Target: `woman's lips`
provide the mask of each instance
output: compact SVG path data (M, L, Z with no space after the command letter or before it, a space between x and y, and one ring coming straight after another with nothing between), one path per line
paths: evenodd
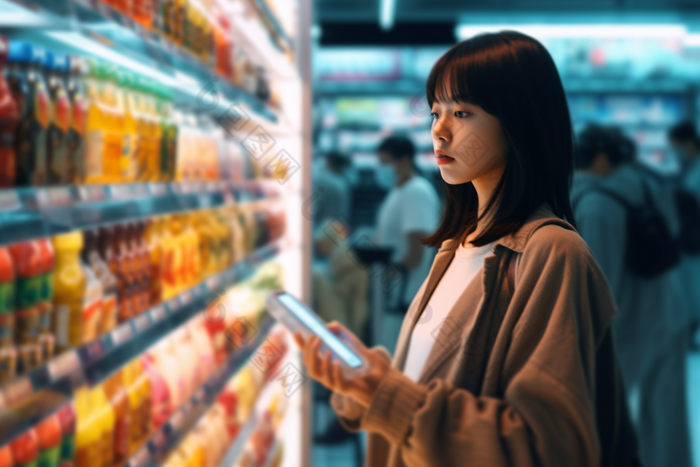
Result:
M435 151L437 163L439 165L443 165L451 163L454 159L446 154L443 150L439 149Z

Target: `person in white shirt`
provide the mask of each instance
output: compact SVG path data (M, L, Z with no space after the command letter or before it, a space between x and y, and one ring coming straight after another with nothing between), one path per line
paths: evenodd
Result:
M393 248L392 261L407 272L403 286L392 286L388 305L390 309L405 311L429 272L436 249L427 247L422 243L422 239L432 233L439 225L441 208L438 196L434 188L428 180L421 176L414 160L416 150L411 140L403 136L390 136L381 143L377 151L380 161L393 175L393 186L380 207L378 213L375 239L378 246ZM396 276L394 280L400 282L402 278Z

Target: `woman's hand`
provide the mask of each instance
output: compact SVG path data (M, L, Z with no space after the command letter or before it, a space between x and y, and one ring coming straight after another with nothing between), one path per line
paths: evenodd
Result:
M380 351L373 349L369 349L347 329L337 322L332 322L327 325L329 330L339 337L344 337L350 340L354 350L362 356L368 363L369 369L361 375L348 379L343 375L339 361L331 361L331 351L327 350L323 355L319 354L322 342L318 336L311 336L306 342L300 333L295 333L294 338L303 354L303 361L307 368L308 374L332 391L351 397L365 407L369 406L383 378L390 368L390 363Z

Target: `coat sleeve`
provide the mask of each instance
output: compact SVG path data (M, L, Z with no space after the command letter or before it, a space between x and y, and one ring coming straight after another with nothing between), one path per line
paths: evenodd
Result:
M398 447L407 467L455 466L592 467L600 465L600 449L595 420L595 365L596 329L601 330L609 325L609 320L591 319L593 307L605 307L614 313L614 306L607 285L588 248L576 233L552 225L538 229L539 242L529 241L520 262L514 295L511 300L509 314L516 312L520 316L512 330L509 349L504 357L502 398L479 397L466 390L452 387L445 380L435 379L424 385L413 382L397 369L392 368L380 385L371 404L362 415L360 428L379 434Z

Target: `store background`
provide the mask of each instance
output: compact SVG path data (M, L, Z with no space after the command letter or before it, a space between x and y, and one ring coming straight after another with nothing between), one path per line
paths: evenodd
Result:
M679 167L666 141L667 128L684 119L700 123L700 2L648 0L545 1L531 0L471 1L370 0L347 1L315 0L312 33L313 118L313 169L324 171L322 157L330 151L340 151L350 156L353 165L346 175L352 186L350 212L345 218L351 232L348 242L359 242L373 231L377 210L387 191L378 175L376 149L384 137L396 133L408 134L417 146L419 167L440 192L440 180L432 149L429 111L424 99L424 83L433 64L452 44L484 31L515 29L541 40L555 60L566 92L576 133L589 123L619 126L637 142L639 158L661 172L673 172ZM402 317L379 312L376 290L382 290L377 275L367 299L371 310L370 339L392 348ZM688 389L695 464L700 467L700 354L688 354ZM352 437L335 445L316 443L313 452L313 465L317 467L362 465L355 460L356 440ZM320 394L315 405L314 434L323 433L324 427L332 425L333 416ZM324 259L317 254L315 263L321 271L325 266Z

